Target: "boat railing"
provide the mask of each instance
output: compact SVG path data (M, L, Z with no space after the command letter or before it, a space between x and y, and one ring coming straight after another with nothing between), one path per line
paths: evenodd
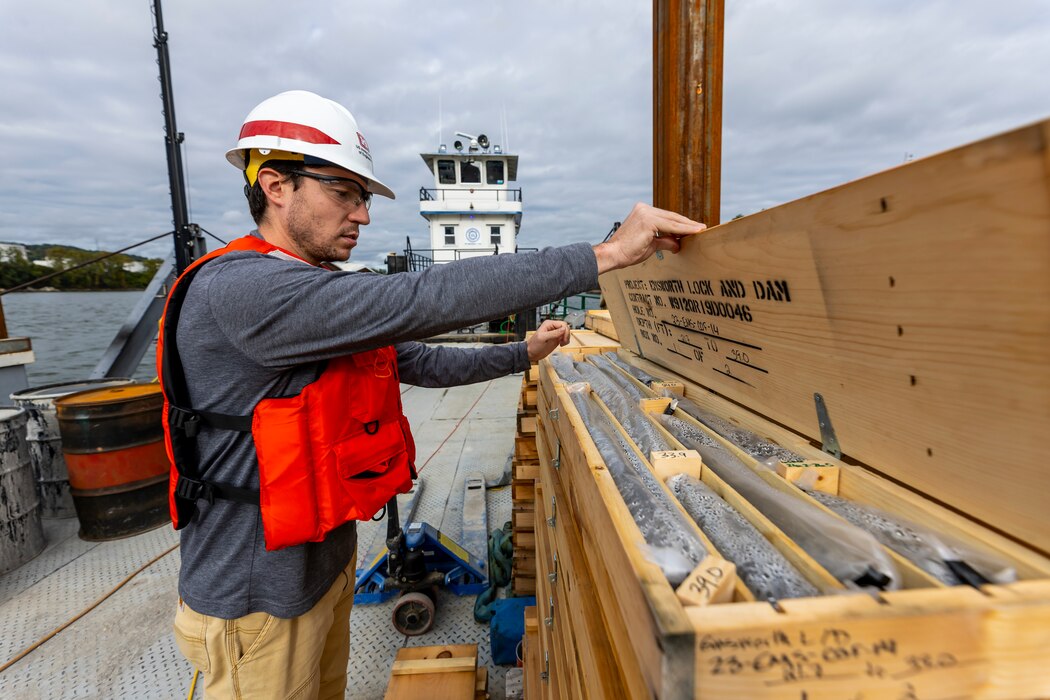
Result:
M464 189L460 188L429 188L421 187L419 194L420 201L456 201L469 199L474 200L484 200L522 203L522 192L521 188L513 189L482 189L479 184L478 188Z
M405 257L408 271L422 271L434 265L473 257L500 254L500 246L476 246L464 248L414 249L411 244L411 240L406 238ZM515 247L514 252L536 252L538 248L531 248ZM504 247L503 254L510 252Z

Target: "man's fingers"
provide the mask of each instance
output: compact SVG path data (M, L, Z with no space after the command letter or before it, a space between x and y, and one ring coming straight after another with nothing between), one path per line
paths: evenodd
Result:
M564 322L548 319L543 322L537 330L538 332L555 330L563 328L567 328L567 326Z
M677 212L655 207L651 207L650 211L659 218L669 223L682 224L695 230L696 227L706 228L706 225L701 222L693 220Z
M666 236L686 236L699 234L706 230L706 225L692 222L688 224L680 223L671 225L661 226L659 230Z
M567 323L549 320L543 323L537 330L535 336L539 342L544 343L554 342L562 346L567 345L570 340L570 329Z
M668 251L672 253L676 253L681 250L681 240L673 236L664 236L652 241L655 243L654 248L659 251Z
M678 236L685 235L692 235L700 233L707 228L705 224L697 222L681 217L682 220L673 220L669 219L658 222L656 229L662 234Z
M673 211L653 207L649 207L648 212L655 218L654 227L657 231L665 235L693 235L701 232L707 228L705 224L691 219Z

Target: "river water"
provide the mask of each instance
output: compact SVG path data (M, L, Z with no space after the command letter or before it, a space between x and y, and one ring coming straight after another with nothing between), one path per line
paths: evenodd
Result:
M33 292L8 294L0 298L5 316L9 337L30 337L36 361L26 367L30 387L62 382L73 382L88 378L141 296L140 291L109 291L105 292ZM561 313L598 307L598 295L580 295L571 298L558 309ZM155 375L155 341L144 357L133 378L142 381L152 381Z
M115 291L111 292L40 292L7 294L1 298L9 337L30 337L36 361L26 367L30 387L61 382L70 382L88 378L141 296L140 291ZM151 381L155 376L155 344L153 344L134 375L135 380Z

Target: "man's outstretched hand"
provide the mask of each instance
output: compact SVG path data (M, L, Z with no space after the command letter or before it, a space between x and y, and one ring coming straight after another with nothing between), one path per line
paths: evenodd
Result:
M527 352L530 362L535 363L547 356L558 347L567 345L570 339L570 329L568 324L562 321L546 320L539 327L526 341Z
M665 250L676 254L680 249L680 237L697 234L706 229L705 225L673 212L638 203L609 240L594 246L599 274L639 263L650 257L656 250Z

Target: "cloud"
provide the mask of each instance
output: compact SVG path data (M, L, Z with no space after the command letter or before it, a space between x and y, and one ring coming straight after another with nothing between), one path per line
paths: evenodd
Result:
M617 0L597 6L585 2L461 3L451 7L401 0L370 3L253 4L250 12L233 0L185 0L165 4L178 128L185 133L184 153L192 219L227 241L251 228L239 174L223 158L249 109L280 90L304 87L339 101L355 113L376 158L377 174L399 194L395 202L377 201L354 259L376 265L409 236L424 248L427 224L419 217L416 192L432 182L419 156L458 129L502 140L501 116L506 115L510 148L521 157L518 184L524 191L523 247L598 240L639 201L652 197L652 9L645 3ZM978 0L869 0L861 2L742 0L726 4L722 212L725 219L780 203L1050 115L1045 76L1050 68L1050 16L1043 0L1005 0L992 12ZM0 95L0 240L60 243L114 249L170 229L171 219L161 108L149 10L120 0L0 2L0 69L6 80ZM171 245L154 243L141 251L164 256Z

